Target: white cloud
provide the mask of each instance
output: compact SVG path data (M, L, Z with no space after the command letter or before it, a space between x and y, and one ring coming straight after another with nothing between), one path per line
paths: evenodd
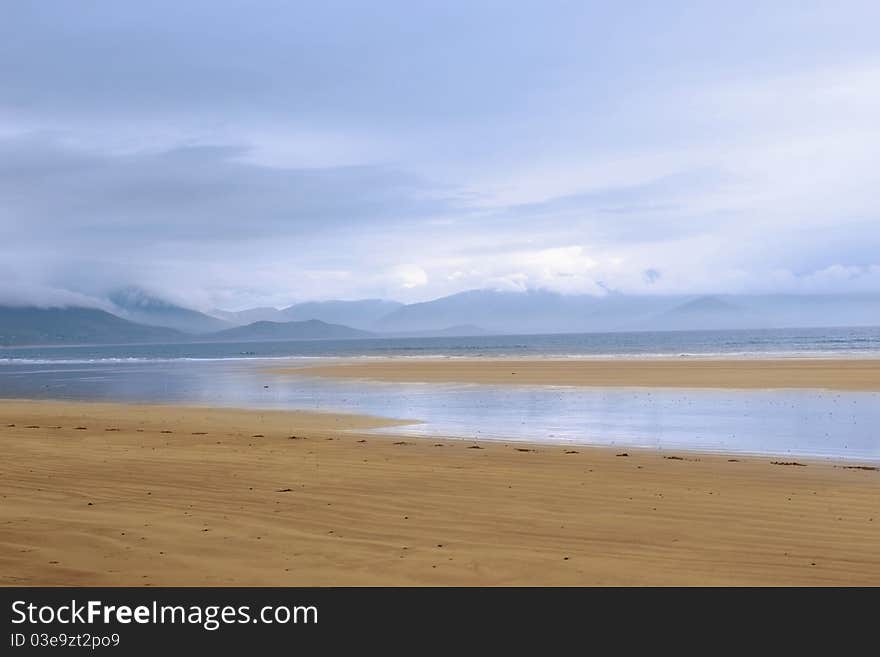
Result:
M428 282L428 276L426 272L422 267L412 264L404 264L396 267L393 272L394 277L402 288L409 289L425 286Z

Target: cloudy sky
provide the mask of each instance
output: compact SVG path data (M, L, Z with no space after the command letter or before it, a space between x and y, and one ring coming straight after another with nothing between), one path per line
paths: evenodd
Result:
M387 297L412 302L471 288L544 288L569 293L880 291L880 2L586 2L530 1L346 2L129 2L76 0L69 2L2 2L0 34L0 300L21 297L47 302L98 297L123 284L133 284L200 307L238 308L319 298Z

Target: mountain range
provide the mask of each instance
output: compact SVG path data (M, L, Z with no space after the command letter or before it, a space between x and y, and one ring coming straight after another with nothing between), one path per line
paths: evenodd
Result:
M112 305L114 313L126 319L146 325L168 327L187 333L206 333L223 329L232 325L228 322L192 309L182 307L160 298L134 286L129 286L115 291L108 295L108 299Z
M509 292L475 290L456 294L431 301L403 306L377 321L373 330L385 332L424 331L435 327L471 323L493 333L542 333L725 329L848 326L880 326L880 294L822 295L629 295L610 293L604 296L580 295L562 295L547 291Z
M235 325L244 325L259 321L285 322L290 321L301 321L315 319L326 322L346 325L368 331L378 320L404 305L398 302L379 299L365 299L350 301L335 300L298 303L282 309L263 307L234 312L219 310L210 311L213 316Z
M232 312L218 310L205 313L175 304L131 286L109 294L105 308L0 306L0 345L100 343L346 339L373 337L413 337L543 333L842 326L880 326L880 294L820 295L627 295L610 293L603 296L563 295L547 291L507 292L476 289L413 305L378 299L298 303L285 308L256 308Z

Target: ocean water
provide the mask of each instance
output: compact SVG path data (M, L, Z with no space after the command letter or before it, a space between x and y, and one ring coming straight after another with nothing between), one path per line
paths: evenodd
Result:
M0 361L113 361L141 359L203 359L359 357L482 357L518 356L523 357L633 357L706 356L745 357L793 356L880 357L880 327L640 332L416 338L382 338L264 342L208 343L191 342L176 344L75 346L0 348Z
M361 413L415 421L392 431L411 436L641 447L664 450L699 450L880 461L880 393L807 390L696 390L629 388L597 389L593 388L394 383L341 381L275 373L273 368L337 358L518 356L523 357L730 357L791 356L880 357L880 329L859 329L601 334L561 336L492 336L473 338L385 339L260 343L24 348L0 350L0 397L195 404L248 408L291 409Z

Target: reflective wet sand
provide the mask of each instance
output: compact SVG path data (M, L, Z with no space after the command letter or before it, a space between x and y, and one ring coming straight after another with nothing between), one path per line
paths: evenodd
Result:
M300 371L278 374L265 363L205 362L17 365L0 368L0 388L7 397L186 404L226 407L317 411L378 416L419 421L393 430L398 433L426 438L445 436L472 439L568 444L586 444L817 457L880 460L880 392L797 389L765 390L607 387L388 382L306 376Z

